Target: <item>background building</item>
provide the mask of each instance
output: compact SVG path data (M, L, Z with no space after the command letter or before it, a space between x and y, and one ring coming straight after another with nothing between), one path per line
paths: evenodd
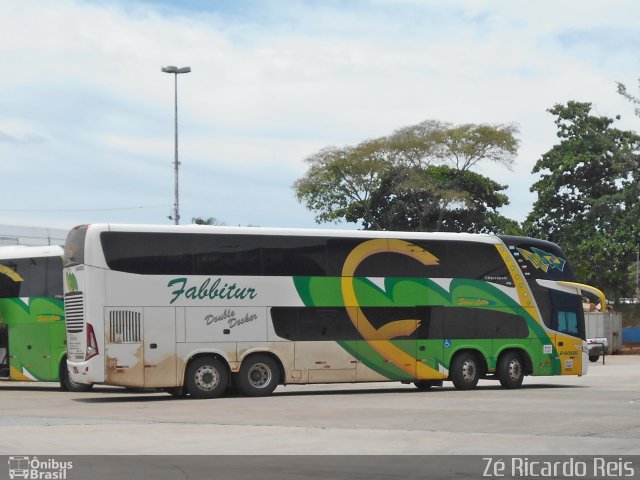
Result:
M68 230L66 229L39 227L0 225L0 246L9 245L64 245Z

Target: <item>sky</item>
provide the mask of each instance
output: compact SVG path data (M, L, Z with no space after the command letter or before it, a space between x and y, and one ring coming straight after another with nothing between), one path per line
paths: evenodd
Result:
M475 170L507 186L510 203L500 213L521 222L527 216L536 197L529 190L536 178L531 172L536 161L558 141L550 106L572 100L592 102L594 115L621 116L618 128L640 130L640 119L633 114L633 106L616 92L616 82L623 82L636 94L640 71L640 2L630 1L563 1L297 0L192 0L178 1L0 0L0 56L4 65L0 80L0 224L68 228L78 224L104 222L170 224L174 201L174 76L160 71L162 66L191 66L192 72L178 76L180 223L190 223L194 217L215 218L229 225L254 225L268 227L328 227L314 222L315 215L296 200L292 184L307 171L305 159L324 147L352 145L425 120L462 123L519 124L520 147L513 170L485 163ZM337 228L359 228L342 222Z

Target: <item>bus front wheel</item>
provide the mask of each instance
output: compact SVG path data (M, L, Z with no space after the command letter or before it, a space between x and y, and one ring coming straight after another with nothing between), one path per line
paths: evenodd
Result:
M481 366L476 355L468 351L463 351L456 355L451 363L450 378L456 388L460 390L471 390L476 387L481 375Z
M418 380L414 382L414 385L417 389L425 391L429 390L433 387L435 386L440 387L442 386L442 381L440 380Z
M265 396L271 394L280 382L280 372L277 364L270 356L262 354L256 354L248 358L243 362L237 377L237 386L242 393L248 396Z
M503 354L499 359L497 367L497 376L503 388L510 389L520 388L523 382L524 376L524 367L521 356L516 352L510 351Z
M221 396L225 391L228 381L228 372L226 367L219 359L212 357L200 357L192 361L187 370L186 382L186 388L191 397L201 399L215 398Z

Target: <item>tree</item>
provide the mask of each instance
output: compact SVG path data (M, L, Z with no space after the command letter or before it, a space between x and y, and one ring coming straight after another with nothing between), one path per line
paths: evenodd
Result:
M365 141L355 146L326 148L306 159L310 166L306 174L294 184L298 200L305 203L308 209L317 212L316 221L337 221L361 222L366 229L378 229L480 231L518 225L500 216L496 209L508 203L508 198L499 191L507 188L470 170L481 161L493 161L510 167L517 151L518 141L515 137L518 128L513 125L477 125L469 124L458 126L431 120L397 130L388 136Z
M617 299L625 293L628 263L633 258L640 236L638 224L640 172L638 168L638 150L640 146L640 137L633 132L613 128L614 119L590 115L591 103L569 102L565 105L556 105L548 111L555 116L560 142L538 160L532 173L541 173L540 178L530 189L539 195L525 223L525 232L529 235L547 239L560 245L571 259L578 278L600 287Z
M205 218L201 217L196 217L192 218L192 224L202 225L223 226L226 224L222 221L221 221L214 217Z
M428 120L417 124L401 128L393 132L389 137L382 139L389 153L389 160L392 164L397 165L422 169L438 161L443 155L442 151L444 146L445 133L450 126L449 124L433 120Z
M386 230L423 231L444 231L486 233L493 232L516 234L521 233L517 222L509 220L497 213L498 208L508 204L508 198L502 191L507 187L481 175L470 171L461 173L446 165L431 165L417 171L412 171L406 168L399 167L389 170L380 187L372 197L372 202L375 206L370 213L376 224L363 221L364 229L373 229L375 224ZM358 210L352 211L358 217Z
M520 142L516 137L519 131L518 127L514 124L497 125L481 124L471 124L455 125L432 120L428 120L418 124L402 128L396 131L386 139L387 149L391 152L390 157L396 164L422 168L435 163L441 163L448 164L461 173L469 170L481 161L489 161L501 164L508 168L512 166Z
M386 148L380 140L370 140L353 147L328 147L307 158L310 167L304 177L296 181L294 186L298 200L306 203L308 209L319 212L315 219L318 223L330 221L336 222L342 219L353 217L353 210L356 208L365 221L376 224L371 216L372 204L372 195L379 187L385 172L391 165L384 157Z
M514 125L482 125L467 124L458 126L451 126L445 131L444 142L444 148L441 154L447 162L453 164L458 171L465 172L480 162L486 160L501 164L508 168L512 166L518 148L519 142L515 136L518 132L518 127Z
M627 99L627 100L636 105L640 105L640 98L629 93L625 85L617 81L617 87L618 93ZM640 117L640 107L635 107L635 114ZM638 81L640 87L640 78Z

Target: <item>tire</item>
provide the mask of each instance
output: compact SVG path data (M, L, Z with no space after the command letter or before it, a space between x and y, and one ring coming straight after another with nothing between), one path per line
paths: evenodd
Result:
M521 355L514 351L509 351L500 356L497 367L497 376L503 388L508 389L516 389L521 387L525 375L524 364Z
M77 392L86 392L91 390L93 386L92 384L83 384L74 382L69 376L67 365L66 358L61 361L60 367L60 387L62 391Z
M437 386L442 386L442 381L440 380L418 380L414 382L414 386L418 389L424 391L430 390L432 387Z
M450 373L450 378L456 389L463 390L471 390L476 387L481 375L481 366L477 356L471 352L467 351L464 351L456 354L451 363Z
M277 364L270 356L262 354L257 354L249 357L242 364L236 380L238 389L245 395L253 397L270 395L275 389L280 381L280 372Z
M597 362L599 360L600 356L601 355L590 355L589 357L589 361L593 363Z
M185 386L187 391L191 397L198 399L206 399L220 397L224 392L228 382L228 371L225 365L219 359L212 357L200 357L191 362L187 370Z
M169 387L162 390L169 394L173 397L176 398L183 398L186 396L186 392L184 388L185 387Z

